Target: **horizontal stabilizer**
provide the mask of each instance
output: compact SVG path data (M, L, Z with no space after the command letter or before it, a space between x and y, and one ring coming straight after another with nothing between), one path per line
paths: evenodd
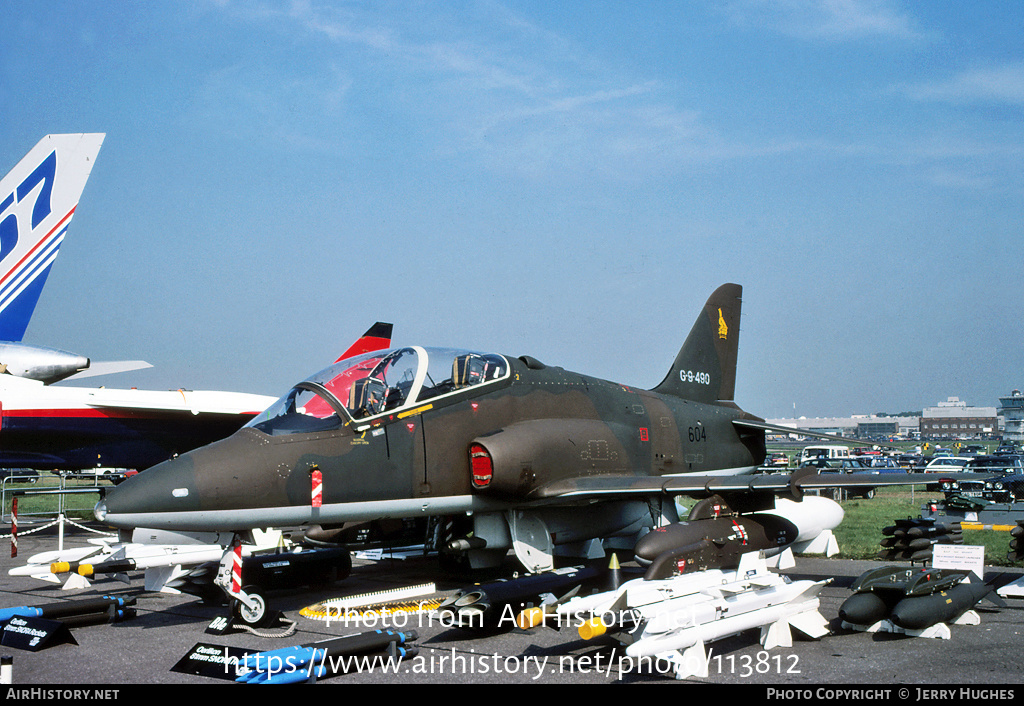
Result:
M139 360L137 361L113 361L91 362L88 368L69 377L65 380L76 380L84 378L134 371L153 367L151 363Z
M792 434L800 436L808 436L830 440L848 444L852 441L850 438L797 428L773 424L760 420L745 418L743 419L734 419L733 424L737 426L767 431L771 431L784 434Z

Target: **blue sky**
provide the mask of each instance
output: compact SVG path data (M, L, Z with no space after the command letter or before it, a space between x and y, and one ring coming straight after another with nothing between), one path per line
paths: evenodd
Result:
M664 2L241 2L18 2L7 7L0 51L0 153L7 170L46 133L105 132L107 137L25 341L81 352L97 360L145 358L154 369L108 378L108 386L237 390L274 395L329 362L376 319L395 323L395 343L462 346L521 355L643 388L660 382L708 294L725 281L745 286L736 402L759 416L819 416L921 409L953 395L982 407L1024 383L1020 288L1024 201L1024 5L1005 2L902 2L891 0Z

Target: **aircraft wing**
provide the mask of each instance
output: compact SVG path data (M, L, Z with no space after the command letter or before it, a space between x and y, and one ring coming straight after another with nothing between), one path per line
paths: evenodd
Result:
M890 474L856 473L846 474L790 473L773 474L718 476L703 475L655 476L613 475L573 478L557 481L534 490L530 497L539 499L603 497L616 496L624 497L656 494L701 496L726 493L761 492L799 494L808 490L849 487L877 487L936 483L936 474Z
M123 390L108 392L121 394L101 397L97 395L84 401L87 406L98 409L179 412L188 412L194 415L205 414L232 414L259 413L275 402L275 398L259 395L243 393L228 393L213 391L192 391L188 390L162 391Z

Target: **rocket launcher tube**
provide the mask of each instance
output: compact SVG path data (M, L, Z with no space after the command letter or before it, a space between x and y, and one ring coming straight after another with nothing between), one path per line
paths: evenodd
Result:
M316 666L310 664L304 669L293 669L284 671L251 673L244 679L244 683L257 684L282 684L301 683L321 678L328 674L328 669L322 665ZM396 658L403 659L417 654L415 648L397 647L396 652ZM315 661L321 662L326 658L316 650ZM243 682L243 677L235 681Z
M16 616L25 617L38 617L57 620L71 616L83 615L107 611L112 606L119 608L135 604L135 598L122 598L106 596L99 599L50 604L38 607L28 606L14 607L0 610L0 623L5 622Z
M242 683L292 683L296 681L304 681L312 676L324 676L319 665L327 658L343 655L365 654L386 649L393 643L401 645L418 638L416 631L377 630L340 637L318 642L248 655L239 665L251 670L235 680Z

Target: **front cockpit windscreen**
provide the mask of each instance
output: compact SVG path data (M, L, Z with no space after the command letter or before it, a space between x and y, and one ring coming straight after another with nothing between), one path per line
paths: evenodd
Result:
M336 429L352 421L358 422L481 385L506 378L511 370L504 356L453 349L423 348L414 346L373 352L340 361L293 387L291 391L247 425L270 435L306 433Z

